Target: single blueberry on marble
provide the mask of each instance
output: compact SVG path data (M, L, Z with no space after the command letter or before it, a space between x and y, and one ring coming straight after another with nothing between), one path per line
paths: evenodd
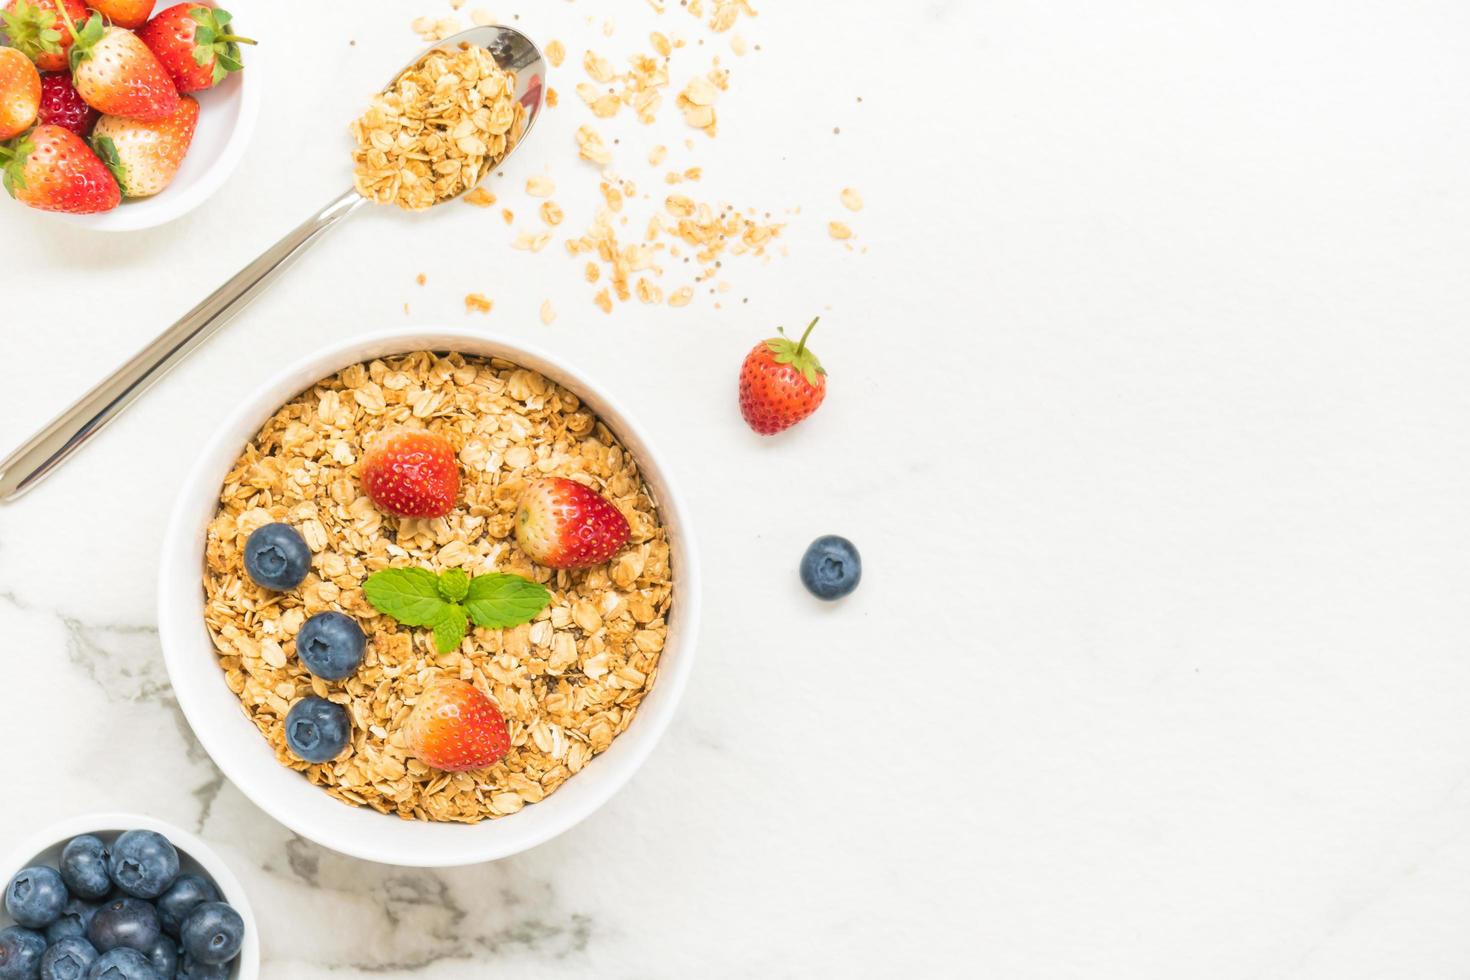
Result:
M302 582L311 569L311 552L301 534L287 523L271 523L256 529L247 539L244 551L244 560L247 573L254 582L264 588L276 591L286 591L294 588Z
M844 597L856 589L861 579L861 559L858 551L851 541L838 535L825 535L814 540L804 554L800 564L800 577L805 587L820 600L831 601Z

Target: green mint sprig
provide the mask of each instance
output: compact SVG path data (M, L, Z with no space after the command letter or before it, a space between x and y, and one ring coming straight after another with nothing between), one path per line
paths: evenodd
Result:
M477 626L500 629L513 627L533 620L550 602L550 593L546 588L522 576L500 573L471 577L462 570L454 568L437 575L426 568L387 568L371 574L364 584L365 595L374 608L404 625L432 628L438 652L447 653L460 646L471 618Z

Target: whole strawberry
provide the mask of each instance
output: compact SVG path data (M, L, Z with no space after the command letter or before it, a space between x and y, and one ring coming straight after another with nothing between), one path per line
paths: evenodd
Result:
M69 55L75 88L84 100L101 113L147 120L158 120L170 117L177 111L179 96L168 74L152 53L134 33L118 27L105 25L100 15L94 13L81 30L74 33L74 41Z
M68 22L86 20L87 9L82 0L10 0L0 17L0 21L10 45L32 60L40 71L62 71L68 67L68 53L74 38L60 18L65 17Z
M460 487L460 477L454 450L443 436L428 431L396 430L381 435L371 443L360 467L360 479L365 492L377 507L391 514L412 518L437 518L445 515L453 508Z
M807 418L821 405L826 393L826 373L815 354L804 345L818 321L814 319L796 344L784 336L768 339L756 345L744 360L739 379L739 404L744 419L753 430L762 435L770 435L784 430Z
M61 126L83 137L89 136L100 114L85 102L76 91L69 74L46 74L41 77L42 92L38 118L39 123Z
M196 2L185 2L167 8L156 15L138 32L138 36L151 50L170 74L179 92L185 93L213 88L230 73L242 71L240 44L255 45L254 40L234 34L231 28L231 13Z
M121 197L118 185L107 168L79 136L54 124L35 127L28 135L0 145L0 167L3 171L3 185L12 197L33 208L77 214L99 213L117 207Z
M567 478L547 478L532 483L522 495L515 517L515 532L518 543L533 561L550 568L571 569L593 566L605 562L629 540L630 530L627 520L615 506L592 489Z
M85 0L87 6L99 13L116 26L134 31L146 22L154 6L154 0Z
M434 769L457 772L489 768L503 758L509 748L509 734L503 716L493 701L473 685L459 679L441 678L434 681L419 697L404 726L409 749L418 760Z
M0 48L0 140L8 140L34 125L39 112L42 93L41 77L32 61L13 48Z
M92 145L99 156L112 172L125 198L139 198L151 196L166 188L176 174L191 143L199 114L199 104L194 98L180 97L178 110L168 119L152 122L111 115L103 116L97 123L92 136Z

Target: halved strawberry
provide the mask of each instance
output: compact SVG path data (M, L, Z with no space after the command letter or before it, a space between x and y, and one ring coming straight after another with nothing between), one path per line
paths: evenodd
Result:
M169 75L153 54L134 33L118 27L105 25L100 15L94 14L79 32L73 26L74 40L69 56L75 88L87 103L102 113L147 120L162 120L177 112L179 96Z
M0 144L0 166L3 170L3 184L11 196L33 208L77 214L97 213L110 210L118 205L121 195L117 184L108 169L79 136L55 125L40 125L25 136L6 144Z
M0 140L6 140L23 132L34 124L39 113L42 91L41 78L33 62L14 48L0 48Z
M360 469L360 477L365 493L382 510L401 517L418 518L437 518L445 515L453 508L460 487L460 476L453 447L443 436L427 431L396 429L370 439Z
M87 6L101 14L116 26L134 31L147 21L152 11L155 0L85 0Z
M551 478L536 481L523 492L515 517L515 532L518 543L533 561L550 568L570 569L587 567L604 563L628 541L631 531L627 520L614 505L592 489L567 478Z
M68 53L74 37L61 20L63 16L69 21L84 21L87 16L87 9L82 0L11 0L0 17L10 45L32 60L40 71L62 71L68 68Z
M227 11L196 2L184 2L163 10L151 19L138 33L139 38L148 46L169 73L181 93L210 89L231 73L243 70L240 45L255 45L254 40L236 35L231 28L232 15Z
M152 196L167 187L177 173L192 140L199 114L199 103L191 97L182 96L176 113L165 119L153 122L108 115L98 120L92 136L93 147L117 180L125 198L138 198Z
M490 698L468 682L450 677L434 680L419 697L405 724L408 746L414 757L432 768L450 772L468 771L488 768L503 758L509 748L509 733L501 712Z

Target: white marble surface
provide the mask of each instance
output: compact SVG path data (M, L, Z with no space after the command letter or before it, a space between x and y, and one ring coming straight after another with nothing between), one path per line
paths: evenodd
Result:
M590 177L570 154L580 51L625 52L655 25L707 43L679 53L676 82L720 52L735 71L718 138L672 160L707 168L702 193L775 210L798 206L785 259L731 263L725 308L594 310L575 261L512 251L498 218L464 206L418 220L373 213L344 228L45 486L0 513L0 648L7 677L0 838L83 809L136 808L198 828L233 860L261 912L267 977L622 977L1449 978L1470 974L1470 465L1470 279L1468 6L1454 2L1077 2L773 3L741 33L762 49L738 60L677 9L658 19L643 3L525 0L487 4L536 36L563 38L574 56L555 79L564 99L496 187L526 223L525 176L549 169L575 226L589 216ZM706 549L706 619L698 667L681 714L645 768L608 807L559 840L493 865L432 874L361 864L294 838L223 782L178 715L160 663L153 618L157 542L191 447L280 360L363 329L410 322L472 324L570 352L603 372L681 461ZM345 183L344 122L416 43L407 22L430 2L316 3L272 4L256 25L273 63L263 123L238 176L204 211L154 232L102 238L12 207L0 209L6 374L0 445L12 445ZM734 369L754 339L820 311L833 393L815 420L766 443L745 432L733 407ZM840 607L819 607L798 589L793 564L810 537L835 530L855 538L867 558L864 588ZM824 235L848 183L869 203L852 221L869 254L848 254ZM671 110L655 132L620 126L628 159L686 134ZM460 298L473 289L495 297L490 317L466 317ZM548 296L562 312L550 328L535 313ZM622 168L661 194L644 164Z

